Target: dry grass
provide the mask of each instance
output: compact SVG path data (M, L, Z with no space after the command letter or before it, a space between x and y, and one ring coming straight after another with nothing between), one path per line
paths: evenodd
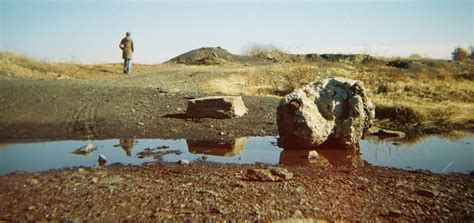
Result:
M470 78L457 78L465 74L472 75L474 70L472 64L468 64L452 66L436 65L405 70L383 65L369 65L365 66L335 63L285 63L251 67L244 71L219 80L220 83L226 83L220 86L214 79L209 82L216 83L208 86L207 90L224 94L259 95L265 95L282 96L303 85L310 82L336 76L360 80L364 82L369 96L378 107L376 116L381 119L389 119L398 125L424 126L439 125L472 128L474 121L474 84Z
M25 78L48 79L97 79L123 75L122 64L97 64L87 65L68 62L70 63L49 63L32 59L28 57L9 52L0 52L0 77L15 78ZM133 64L132 71L133 72L138 74L158 72L163 68L168 66L164 65L149 65Z
M207 66L170 64L152 65L134 65L132 71L137 74L157 74L198 73L205 76L199 83L188 83L198 85L205 91L216 94L282 96L307 83L336 76L360 80L364 82L368 95L377 106L377 117L384 119L390 119L392 123L428 126L429 125L451 125L459 127L474 128L474 63L438 61L423 59L416 59L417 64L407 69L403 69L387 66L383 63L373 64L326 62L272 63L250 66L238 64ZM0 77L15 78L41 78L46 79L63 78L86 79L106 78L123 75L120 64L85 65L70 63L47 63L6 52L0 52Z
M273 61L289 61L290 59L288 55L288 53L272 44L250 44L250 45L244 48L243 53L245 55L250 56L255 58L266 59Z

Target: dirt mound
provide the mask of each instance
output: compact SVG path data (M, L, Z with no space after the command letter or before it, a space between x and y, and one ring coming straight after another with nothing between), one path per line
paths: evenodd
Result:
M235 55L220 47L201 47L203 48L196 49L180 55L166 62L167 63L187 64L190 65L216 65L230 63L239 61L238 57L241 56Z
M307 54L305 55L300 55L303 56L307 61L320 62L318 61L337 62L359 63L367 64L368 63L376 63L380 61L376 58L367 54Z

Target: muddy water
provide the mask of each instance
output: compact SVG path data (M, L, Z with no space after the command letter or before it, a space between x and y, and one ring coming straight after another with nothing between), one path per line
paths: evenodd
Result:
M315 166L336 165L362 166L368 163L378 166L386 166L411 170L421 169L439 173L459 172L468 173L474 170L474 136L469 136L456 139L448 139L437 136L430 136L415 142L405 142L401 140L363 140L360 145L360 151L352 150L328 149L317 149L317 154L313 159L308 159L309 151L301 150L295 151L285 150L277 146L277 138L272 136L265 137L245 137L228 140L206 141L189 140L181 139L175 140L153 139L119 139L87 141L62 141L6 144L0 145L0 175L8 174L15 171L24 170L31 172L62 168L82 166L88 167L98 165L98 155L103 154L107 159L106 166L115 163L138 165L142 163L155 161L176 162L182 158L190 161L201 160L223 163L262 163L292 165L311 165ZM73 154L74 150L91 142L97 149L86 155Z

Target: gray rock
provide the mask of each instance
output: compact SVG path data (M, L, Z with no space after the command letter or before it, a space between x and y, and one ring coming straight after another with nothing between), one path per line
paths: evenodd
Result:
M246 175L246 176L248 180L257 181L279 181L288 180L292 178L293 178L293 174L286 169L284 168L275 167L271 168L258 168L248 169Z
M242 99L240 96L212 96L208 97L193 99L188 101L187 109L186 113L187 117L196 118L209 118L222 119L227 118L240 117L247 113L247 108L246 108Z
M330 78L323 81L319 81L313 82L295 90L280 101L277 111L277 121L280 139L278 141L279 145L288 148L315 148L326 142L333 142L338 144L343 147L352 148L357 147L359 142L363 135L370 127L375 114L375 108L366 95L362 82L354 80L342 78Z
M202 189L204 190L200 190L199 193L204 194L209 194L213 196L216 196L217 198L218 194L218 193L214 191L210 190L208 190Z
M393 217L399 217L403 214L402 213L400 210L396 209L390 209L388 213L388 216Z
M434 197L438 195L438 192L433 190L426 189L420 188L418 188L414 191L418 194L422 196L429 197Z
M371 135L373 135L378 136L378 137L383 139L386 138L403 138L405 137L405 133L400 131L390 130L380 128L376 127L373 127L369 129L367 133Z
M187 165L191 164L190 163L190 161L188 160L182 159L178 161L178 164Z
M98 158L98 161L99 165L103 165L107 162L107 158L102 154L100 154Z
M90 143L85 146L79 148L74 151L73 153L78 154L82 154L82 155L90 153L94 151L94 146Z

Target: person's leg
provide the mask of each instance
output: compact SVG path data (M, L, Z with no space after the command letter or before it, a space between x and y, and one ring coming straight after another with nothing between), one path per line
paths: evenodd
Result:
M123 71L125 75L127 72L127 59L124 59L123 67Z
M128 59L128 65L127 74L130 75L131 75L131 68L132 64L131 59Z

